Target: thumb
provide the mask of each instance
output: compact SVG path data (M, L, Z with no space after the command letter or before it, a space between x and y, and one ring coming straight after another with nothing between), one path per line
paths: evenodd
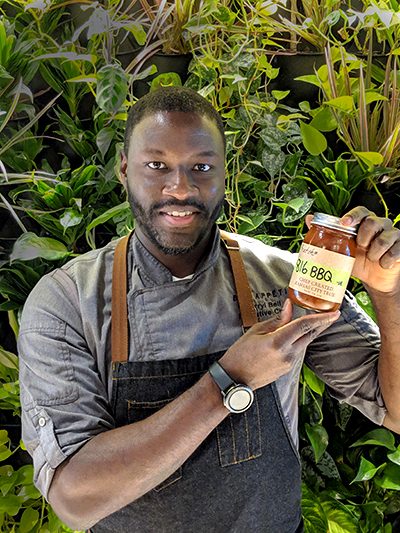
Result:
M270 333L287 324L292 320L293 310L293 306L292 302L287 298L282 308L281 313L273 318L259 323L254 326L254 332L261 335Z

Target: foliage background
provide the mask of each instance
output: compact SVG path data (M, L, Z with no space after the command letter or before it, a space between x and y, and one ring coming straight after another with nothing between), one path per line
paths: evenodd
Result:
M223 228L252 236L266 243L297 251L305 232L304 217L309 212L321 211L340 216L356 201L357 194L371 188L378 194L378 206L398 223L400 213L381 200L386 193L398 199L391 165L367 143L357 147L345 143L349 120L354 132L366 133L368 111L379 111L379 101L398 100L397 73L386 79L385 65L374 64L366 90L359 74L364 65L372 65L371 57L348 56L352 48L364 53L377 43L386 45L386 53L397 59L398 3L367 2L361 6L362 16L344 9L341 2L301 3L298 13L279 3L207 0L203 2L137 3L127 7L112 0L106 3L49 0L0 0L0 319L1 331L0 366L0 532L38 533L68 531L33 486L31 464L19 437L18 359L15 348L20 312L31 289L44 274L85 252L126 234L135 225L117 175L126 114L142 88L153 90L160 84L186 84L207 97L222 115L227 131L227 162L226 203L219 223ZM306 532L340 532L386 533L398 531L397 520L400 510L400 452L398 436L377 427L347 406L332 400L319 379L304 366L300 386L300 448L303 465L303 510ZM308 82L323 90L307 102L287 103L290 95L274 62L275 55L303 47L329 51L321 70L305 73ZM154 68L158 50L190 53L189 71L183 77ZM370 315L375 316L369 297L358 280L352 280L350 288ZM335 79L338 94L329 93L329 60L335 65L340 60L344 74ZM357 131L356 112L365 109ZM392 137L390 145L396 155L397 138ZM397 132L397 123L392 121L389 133ZM390 80L390 95L381 93ZM346 79L348 69L356 73ZM391 107L394 118L398 107Z

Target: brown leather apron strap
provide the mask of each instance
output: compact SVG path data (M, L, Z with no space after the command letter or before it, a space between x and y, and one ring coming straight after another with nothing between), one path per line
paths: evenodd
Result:
M127 268L126 261L128 244L131 233L118 242L115 251L113 267L112 283L111 337L112 363L119 362L124 363L128 361L128 321L127 298Z
M257 315L248 278L240 251L238 242L231 238L229 234L224 231L220 230L221 236L225 243L229 255L235 283L243 326L245 328L251 327L258 322Z
M112 279L112 309L111 332L112 363L119 362L124 363L128 361L128 322L127 299L127 268L126 261L128 244L131 233L118 242L115 252ZM229 255L237 293L242 320L244 329L250 327L258 321L250 286L245 268L240 251L238 242L231 238L229 234L223 231L220 231L221 236L225 243Z

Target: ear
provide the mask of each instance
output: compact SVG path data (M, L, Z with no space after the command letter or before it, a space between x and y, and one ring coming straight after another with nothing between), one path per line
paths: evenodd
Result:
M120 154L120 163L119 176L118 176L120 181L126 190L127 190L127 175L128 159L125 153L124 149L121 149Z

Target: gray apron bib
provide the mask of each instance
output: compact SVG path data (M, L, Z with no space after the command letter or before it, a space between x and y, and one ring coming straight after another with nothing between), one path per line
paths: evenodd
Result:
M287 428L276 388L274 383L255 391L255 401L249 410L240 414L230 414L202 443L180 468L158 486L127 506L105 518L91 528L92 533L293 533L303 533L303 524L301 510L301 469L299 456ZM112 406L117 428L145 419L191 387L205 374L212 363L222 357L223 352L175 360L136 362L113 362L113 377Z

